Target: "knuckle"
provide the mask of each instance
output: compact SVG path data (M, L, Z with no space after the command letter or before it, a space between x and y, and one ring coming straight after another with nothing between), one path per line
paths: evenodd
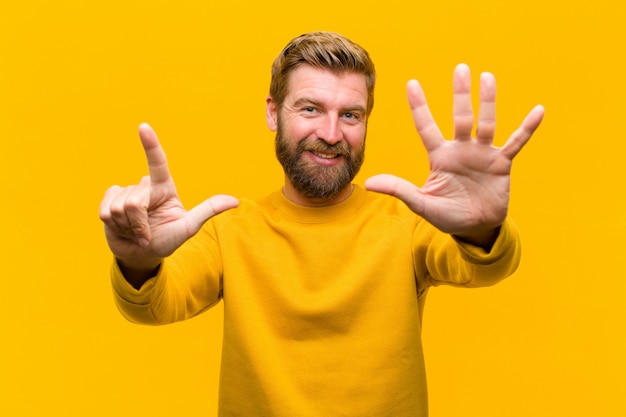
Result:
M124 204L126 212L133 212L133 213L141 210L143 205L142 205L141 201L136 195L130 194L126 199Z
M141 235L147 230L148 226L143 222L134 222L130 224L130 228L131 228L133 234L137 235Z
M100 209L99 216L100 220L106 223L111 221L112 218L110 210L109 211L108 207L101 207Z
M114 200L110 205L110 214L114 217L118 217L124 215L126 211L125 204L126 203L122 200L117 199L119 200Z

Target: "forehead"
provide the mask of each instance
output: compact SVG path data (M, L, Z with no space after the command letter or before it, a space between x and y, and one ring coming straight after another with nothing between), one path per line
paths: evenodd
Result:
M311 66L305 64L298 67L290 73L287 86L286 103L294 102L303 98L310 98L317 101L326 102L340 103L353 106L359 106L366 107L368 96L367 84L365 75L358 73L346 71L337 73L324 69Z

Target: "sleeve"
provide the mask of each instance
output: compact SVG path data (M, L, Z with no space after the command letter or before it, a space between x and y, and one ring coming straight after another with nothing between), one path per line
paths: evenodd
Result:
M506 219L502 225L496 241L489 252L479 247L456 240L450 235L439 231L425 222L420 227L430 227L429 231L416 231L416 235L426 235L431 237L426 244L422 243L417 245L418 251L422 251L422 261L426 270L426 280L431 286L448 285L463 287L483 287L493 285L514 273L520 263L521 253L521 246L517 229L511 219ZM420 259L419 254L416 259Z
M111 278L115 302L122 315L131 322L154 325L167 324L191 318L208 309L220 301L222 292L222 263L219 244L217 239L213 222L209 220L197 234L186 242L170 256L164 260L156 276L150 279L138 290L132 287L124 278L115 260L111 269Z

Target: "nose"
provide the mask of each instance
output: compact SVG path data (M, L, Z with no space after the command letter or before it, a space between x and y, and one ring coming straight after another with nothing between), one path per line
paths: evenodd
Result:
M322 123L319 129L318 133L318 137L331 145L336 143L341 140L341 133L338 115L330 113L323 118Z

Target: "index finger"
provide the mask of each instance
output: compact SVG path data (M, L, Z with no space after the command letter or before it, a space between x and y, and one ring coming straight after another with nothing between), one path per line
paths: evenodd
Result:
M139 133L141 140L147 159L149 170L149 174L152 184L169 182L171 178L165 153L160 144L157 135L148 123L142 123L139 127Z

